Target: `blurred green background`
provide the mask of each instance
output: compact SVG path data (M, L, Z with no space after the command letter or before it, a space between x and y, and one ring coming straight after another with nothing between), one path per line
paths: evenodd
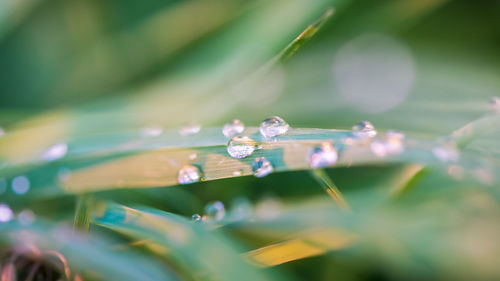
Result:
M428 140L445 135L488 112L488 100L500 92L500 1L394 0L295 0L291 1L191 0L168 1L96 0L1 0L0 5L0 126L6 133L0 140L0 188L7 189L17 175L28 175L31 181L31 191L22 197L8 190L0 192L1 199L17 213L29 207L51 229L57 222L72 223L75 197L61 194L52 179L64 168L78 168L93 163L92 152L109 151L99 161L117 159L127 153L114 153L112 149L131 140L129 133L156 125L168 131L195 121L205 127L219 127L236 117L249 126L258 126L267 116L278 115L286 119L292 127L349 129L359 120L370 120L378 130L397 129L411 137ZM219 199L229 207L234 199L244 197L254 205L267 196L278 198L288 209L276 224L262 222L252 233L252 221L224 227L219 231L233 240L226 245L239 253L281 240L266 236L269 229L285 236L307 229L328 226L349 229L363 238L351 248L262 270L267 277L303 280L341 280L494 279L499 276L500 244L498 180L500 149L498 128L493 127L463 151L471 172L485 162L492 169L486 182L452 179L445 173L449 167L427 171L406 196L397 200L387 199L387 191L403 169L401 165L385 164L327 170L352 205L353 213L339 213L306 171L278 173L262 179L239 177L196 184L187 188L128 189L99 192L95 197L131 206L147 206L188 217L201 212L206 203ZM267 69L272 59L329 6L336 11L313 38L288 60ZM204 270L186 270L181 257L137 258L150 266L158 262L175 272L175 278L190 280L214 280ZM69 142L68 154L84 155L83 159L40 164L39 152L55 142ZM185 254L217 259L217 247L174 249ZM103 227L92 225L91 230L120 240L125 238ZM102 268L111 268L107 280L118 280L112 266L103 261ZM79 270L88 266L86 259L76 257ZM152 143L129 153L157 148ZM82 251L77 242L74 251L90 255L101 255ZM87 273L85 280L103 279ZM51 237L43 230L37 230L42 237ZM231 261L231 249L226 257L220 260ZM136 261L124 259L122 265Z

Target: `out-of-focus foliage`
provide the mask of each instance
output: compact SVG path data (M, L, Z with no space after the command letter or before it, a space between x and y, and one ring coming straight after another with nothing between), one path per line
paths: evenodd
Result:
M5 0L0 3L0 266L2 281L34 278L82 280L408 280L420 279L475 280L499 279L500 197L499 99L489 99L500 94L500 4L494 1L401 0L282 0L278 1L192 0L183 1ZM249 158L235 159L228 156L222 126L236 117L247 125L244 133L257 141L259 149ZM311 150L326 140L334 143L340 154L339 162L325 170L309 170ZM404 151L378 158L372 147L391 128L405 133ZM260 137L257 127L263 119L276 114L286 119L293 129L272 141ZM349 129L359 120L371 120L378 132L378 138L358 141ZM184 165L195 165L203 175L202 182L178 187L178 171ZM274 166L274 173L264 178L251 177L254 157L266 157ZM206 204L219 200L227 206L217 221ZM190 220L195 212L206 216L198 221Z

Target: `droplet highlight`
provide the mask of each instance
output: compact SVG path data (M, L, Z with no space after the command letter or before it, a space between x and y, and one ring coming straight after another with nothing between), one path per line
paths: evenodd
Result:
M189 165L185 165L179 170L178 175L178 180L179 184L189 184L197 182L201 180L202 176L202 174L199 168L195 166Z
M257 157L252 164L252 170L255 177L264 177L268 175L273 172L274 169L270 161L269 161L264 157Z
M63 157L67 154L68 148L67 144L65 143L59 143L50 147L43 153L41 158L45 161L50 162L48 161L53 161L59 159Z
M192 221L195 222L201 222L202 220L202 216L198 214L193 214L191 218Z
M0 222L8 222L13 219L14 215L13 211L11 209L8 205L2 203L1 205L0 203Z
M256 141L246 136L234 136L228 143L227 147L227 151L228 153L231 157L239 159L244 158L250 155L255 151L256 147Z
M290 127L288 123L280 117L276 116L274 116L267 119L262 122L259 128L259 130L261 134L264 138L272 138L276 136L284 135L289 129Z
M230 122L225 124L223 127L222 131L224 136L228 138L231 138L243 132L245 128L244 123L237 119L235 119Z
M372 138L376 136L377 132L374 127L373 124L367 121L363 121L354 125L352 128L353 133L356 137L361 138Z
M310 156L309 163L311 168L323 168L332 165L336 163L338 159L338 152L336 148L329 142L324 142L319 146L314 148Z

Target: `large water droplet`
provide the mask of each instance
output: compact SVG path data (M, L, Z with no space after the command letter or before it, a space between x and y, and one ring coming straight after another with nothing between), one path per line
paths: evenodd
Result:
M198 214L193 214L191 218L192 221L197 222L201 222L202 220L202 216Z
M262 122L259 129L261 134L264 138L271 138L276 136L283 135L290 129L289 124L280 117L276 116L274 116L267 119Z
M254 151L256 147L256 141L246 136L235 136L228 142L227 149L228 152L231 157L241 159L239 158L244 158L252 154Z
M14 192L15 193L19 195L22 195L28 192L30 188L30 182L28 178L24 176L16 176L12 181L12 189Z
M13 212L8 205L2 203L1 205L0 203L0 222L7 222L13 219L14 215Z
M179 134L182 136L186 136L195 134L199 133L201 129L201 125L200 125L196 123L189 123L184 126L179 130Z
M240 120L236 119L235 119L230 122L225 124L223 127L222 131L224 135L225 136L229 138L230 138L237 135L242 133L244 131L245 127L243 123Z
M224 205L221 201L216 201L210 203L205 206L205 214L207 218L213 220L217 221L222 220L225 216L226 213Z
M255 177L263 177L273 172L273 167L270 161L269 161L264 157L257 157L252 164L252 170Z
M201 180L202 176L201 172L198 167L190 165L185 165L179 170L178 175L178 180L179 184L188 184L197 182Z
M371 123L367 121L362 121L353 126L352 129L354 135L360 138L371 138L375 137L377 133L372 123Z
M329 142L323 142L319 147L315 147L312 152L310 156L309 162L311 168L323 168L332 165L336 163L338 159L338 152L336 148Z
M378 157L384 157L388 155L394 155L399 154L403 152L405 147L404 146L405 135L400 132L392 130L388 130L382 138L375 140L370 144L370 148L373 154Z
M67 152L68 148L66 143L59 143L50 147L43 153L41 158L45 161L51 161L56 160L65 156Z
M500 97L495 97L497 96L493 97L492 97L489 102L489 107L492 112L496 113L500 113Z

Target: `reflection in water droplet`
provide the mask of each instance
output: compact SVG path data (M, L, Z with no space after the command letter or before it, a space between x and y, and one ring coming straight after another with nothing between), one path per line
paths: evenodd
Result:
M33 211L29 209L24 209L26 210L22 210L17 216L17 219L21 225L25 225L26 226L32 224L35 220L35 215Z
M280 117L276 116L274 116L267 119L262 122L259 128L261 135L265 138L271 138L276 136L283 135L288 131L290 127L289 124Z
M194 183L200 181L202 176L201 172L198 167L190 165L185 165L179 170L178 175L178 180L179 184L187 184Z
M228 143L227 147L227 151L231 157L236 158L244 158L250 155L254 152L256 146L256 142L252 139L246 136L234 136Z
M13 212L8 205L1 203L0 206L0 222L7 222L13 219L14 215Z
M12 181L12 189L14 192L15 193L19 195L22 195L28 192L30 188L30 182L28 178L24 176L17 176L19 177L15 177Z
M432 150L433 155L441 161L447 163L453 162L457 162L459 159L459 152L455 144L453 143L444 143L444 144L434 147Z
M0 178L0 194L2 194L6 191L7 187L7 180L4 178Z
M243 123L240 120L236 119L235 119L230 122L225 124L222 129L223 135L229 138L230 138L237 135L242 133L244 131L245 127Z
M224 205L221 201L216 201L210 203L205 206L205 214L207 218L213 220L217 221L222 220L225 216L226 213Z
M371 122L365 121L361 121L363 122L358 123L352 127L353 134L356 136L360 138L371 138L375 137L377 133L374 127Z
M252 170L255 177L263 177L273 172L273 167L270 161L269 161L264 157L257 157L252 164Z
M192 221L197 222L201 222L202 220L202 216L198 214L193 214L191 218Z
M282 203L278 200L272 197L267 197L260 200L259 201L256 205L256 215L260 218L266 220L271 220L278 217L280 214L282 210Z
M311 168L323 168L332 165L336 163L338 159L338 152L336 148L329 142L323 142L319 147L315 147L310 155L309 163Z
M68 149L67 144L63 143L59 143L50 147L43 153L41 158L45 161L51 161L56 160L65 156L67 152Z
M375 140L370 144L370 148L373 154L378 157L384 157L388 155L394 155L399 154L403 152L405 148L404 146L405 136L403 133L392 130L388 130L382 138Z
M163 129L160 127L154 126L150 126L152 127L146 127L141 129L140 131L140 135L143 137L155 137L159 136L163 133Z
M492 97L489 102L489 107L492 112L496 113L500 113L500 98L495 96L496 97Z
M182 136L186 136L195 134L199 133L201 129L201 125L194 123L189 123L181 128L179 131L180 135Z

